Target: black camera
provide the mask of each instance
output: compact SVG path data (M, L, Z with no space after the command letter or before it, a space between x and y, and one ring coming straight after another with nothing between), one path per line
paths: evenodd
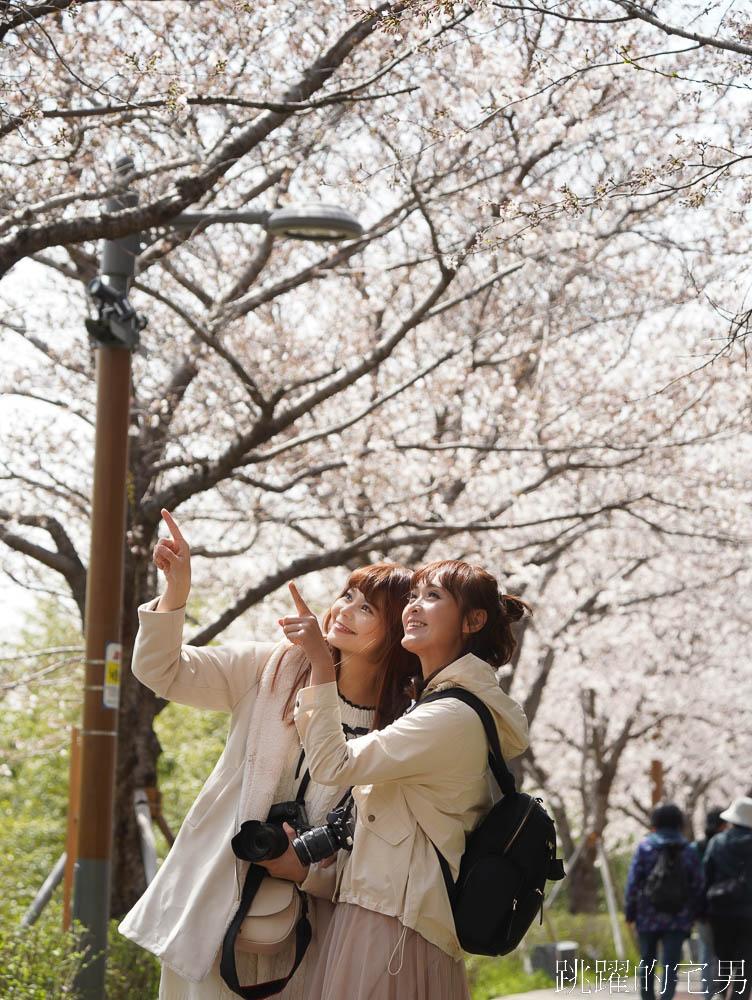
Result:
M327 816L327 824L314 828L310 826L303 803L295 801L273 804L266 822L254 820L245 821L231 843L233 851L237 857L252 862L274 859L284 854L290 843L282 824L286 821L298 834L292 842L292 846L301 863L306 866L331 856L339 849L352 850L355 822L351 814L352 803L334 809Z
M245 821L231 843L233 851L238 858L252 862L275 859L285 853L290 842L282 824L286 821L298 834L311 829L303 803L296 801L289 801L272 805L266 822L255 820Z
M302 864L309 865L330 856L341 848L351 852L353 844L355 821L351 811L351 804L334 809L327 814L327 824L313 828L309 828L292 841L292 845Z

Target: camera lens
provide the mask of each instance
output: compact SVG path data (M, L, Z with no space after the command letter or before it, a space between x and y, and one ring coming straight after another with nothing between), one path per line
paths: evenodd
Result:
M263 823L255 820L243 822L239 832L231 841L232 848L237 857L252 862L277 858L284 854L287 849L289 842L287 835L282 827L271 823Z
M305 832L292 841L293 848L302 864L307 865L317 862L332 855L339 847L338 843L333 839L327 826L321 826Z

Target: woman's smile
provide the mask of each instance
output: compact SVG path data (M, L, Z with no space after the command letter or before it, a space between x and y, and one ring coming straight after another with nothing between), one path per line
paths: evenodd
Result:
M437 667L447 664L460 655L462 648L462 616L459 606L451 593L435 581L429 579L420 582L411 592L402 616L404 632L402 643L403 647L418 655L425 676Z
M409 618L405 624L405 631L410 631L425 627L426 623L416 618Z
M358 588L354 587L345 591L335 602L330 610L330 621L326 638L333 646L348 654L368 655L384 641L385 623L377 607Z

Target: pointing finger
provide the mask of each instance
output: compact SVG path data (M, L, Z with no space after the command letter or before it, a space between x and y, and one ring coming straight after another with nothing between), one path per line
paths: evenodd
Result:
M304 601L300 595L295 584L291 581L288 586L297 610L300 615L304 615L313 616L313 613Z
M175 542L186 544L183 536L176 522L168 510L162 508L161 514Z

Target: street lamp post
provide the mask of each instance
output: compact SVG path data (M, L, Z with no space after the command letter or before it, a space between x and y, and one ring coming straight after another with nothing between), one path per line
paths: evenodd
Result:
M119 696L120 647L126 522L127 451L131 378L131 355L146 321L132 309L128 296L142 239L138 233L120 239L104 241L101 276L90 283L89 291L98 304L98 319L87 319L87 328L97 349L97 399L90 552L85 609L86 657L81 738L81 776L77 854L74 877L73 917L82 927L88 962L76 978L76 995L82 1000L103 1000L110 891L110 871ZM313 205L270 211L252 210L184 213L172 221L168 231L198 231L217 223L249 223L263 226L269 233L325 242L359 237L363 231L358 221L338 206ZM139 195L128 190L108 200L105 208L111 212L136 205ZM134 167L131 157L118 160L115 169L124 180Z
M77 978L76 987L81 1000L98 1000L103 996L110 893L110 868L119 693L120 640L126 518L127 451L132 349L136 345L141 321L129 308L127 295L139 248L139 237L134 235L105 243L101 270L108 280L95 279L90 286L100 304L99 319L86 322L96 348L96 370L97 392L90 551L85 608L85 669L81 747L80 803L72 914L82 927L87 954L86 965ZM136 205L138 195L129 191L106 202L108 212ZM124 173L131 165L121 160L117 168Z

